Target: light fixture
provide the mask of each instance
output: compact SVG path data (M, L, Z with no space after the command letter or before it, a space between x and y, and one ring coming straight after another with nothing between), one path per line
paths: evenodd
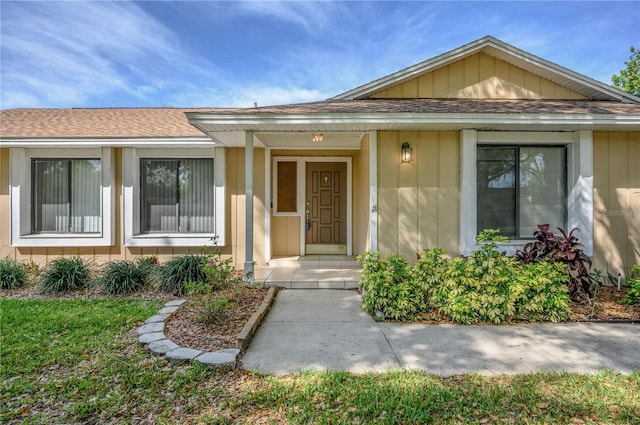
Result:
M319 142L323 141L323 133L313 133L312 140L314 142Z
M403 163L407 163L412 162L412 149L409 143L405 141L402 145L401 148L401 160Z

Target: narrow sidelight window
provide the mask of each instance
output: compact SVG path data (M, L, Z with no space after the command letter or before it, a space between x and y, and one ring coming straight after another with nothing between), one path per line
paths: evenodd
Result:
M547 223L554 227L566 227L567 213L566 148L562 146L477 146L477 231L489 228L499 228L503 235L513 238L531 238L538 225Z
M99 159L32 159L32 233L100 233L102 228L101 201L101 163Z
M215 191L214 182L213 159L183 159L175 160L153 159L141 159L141 229L142 233L165 232L214 233L214 199Z

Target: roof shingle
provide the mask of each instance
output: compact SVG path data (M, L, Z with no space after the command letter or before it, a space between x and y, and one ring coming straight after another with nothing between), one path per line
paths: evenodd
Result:
M116 108L30 109L14 109L0 111L0 138L160 138L201 137L205 135L188 122L185 112L234 116L255 115L267 117L276 114L290 115L303 114L376 114L399 113L422 114L540 114L640 115L640 104L605 101L571 100L508 100L486 99L364 99L360 100L334 100L297 104L251 108Z
M129 138L152 137L185 137L204 136L199 130L189 124L184 112L196 112L200 109L158 108L94 108L50 109L21 109L0 110L0 138Z

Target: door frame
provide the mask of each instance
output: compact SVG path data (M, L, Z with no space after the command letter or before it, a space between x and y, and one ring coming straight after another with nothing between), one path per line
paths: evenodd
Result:
M274 156L272 159L272 170L277 170L277 162L283 161L288 162L297 161L297 166L298 184L296 194L297 198L296 206L297 212L293 213L276 213L277 206L274 202L274 207L271 211L271 215L276 216L295 216L299 217L300 229L300 256L306 255L305 224L304 220L306 193L306 167L307 163L336 162L342 162L347 164L347 216L346 223L347 227L346 244L347 255L352 256L352 179L352 157L329 156ZM271 184L272 202L277 200L277 173L273 175ZM271 238L270 231L268 231L265 239L266 244L271 248Z

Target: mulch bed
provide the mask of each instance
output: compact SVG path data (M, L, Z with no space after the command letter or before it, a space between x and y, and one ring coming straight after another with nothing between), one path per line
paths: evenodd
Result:
M615 286L603 286L599 288L595 294L596 300L595 307L586 304L581 304L573 303L570 319L574 321L585 320L640 320L640 304L632 305L625 304L621 301L626 295L624 287L620 292Z
M167 321L165 328L165 335L178 345L204 351L212 352L217 350L236 347L236 337L241 331L246 323L263 301L268 292L268 288L249 288L242 291L242 296L236 297L220 319L214 324L205 324L199 319L202 302L190 297ZM223 296L226 291L219 291Z

